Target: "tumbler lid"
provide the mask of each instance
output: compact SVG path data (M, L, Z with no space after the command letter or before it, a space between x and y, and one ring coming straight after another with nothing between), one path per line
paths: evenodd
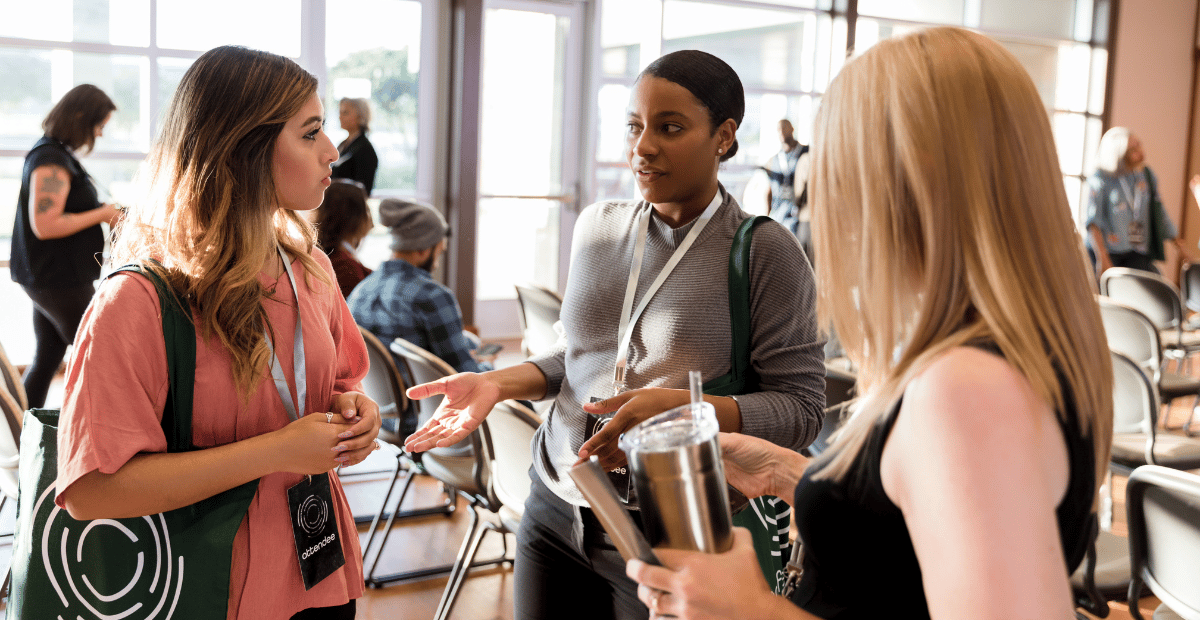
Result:
M622 435L618 443L619 448L628 454L634 451L665 452L710 441L719 433L719 424L712 404L704 402L697 405L687 404L657 415L631 428Z

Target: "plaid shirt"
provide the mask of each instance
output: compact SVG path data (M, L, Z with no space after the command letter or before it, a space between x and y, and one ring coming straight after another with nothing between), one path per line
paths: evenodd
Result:
M463 333L462 314L451 290L432 279L429 273L403 260L396 259L385 262L356 286L347 301L355 321L378 337L385 345L397 338L402 338L432 353L460 372L479 372L490 369L490 365L477 362L471 354L472 347Z

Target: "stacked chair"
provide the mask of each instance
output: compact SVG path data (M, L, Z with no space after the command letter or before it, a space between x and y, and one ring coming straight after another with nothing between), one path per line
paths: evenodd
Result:
M19 451L22 415L25 408L8 390L4 383L0 381L0 411L4 418L4 424L0 425L0 511L11 498L15 505L18 495ZM5 572L3 582L0 586L0 594L7 595L11 574L11 566ZM1 537L10 539L8 543L12 544L13 532L8 532L0 535Z
M454 495L448 494L440 506L416 509L389 514L385 512L396 485L402 473L408 472L396 508L398 512L418 470L412 464L412 460L402 449L404 439L416 428L416 414L414 407L405 394L405 381L390 352L373 334L360 326L360 331L367 347L370 369L362 383L365 394L378 404L383 423L379 435L382 445L391 449L396 461L388 487L379 509L373 514L355 518L357 522L371 521L370 536L363 548L364 558L369 550L381 519L388 519L390 525L397 519L425 516L433 514L452 514L455 509Z
M1185 432L1189 430L1200 400L1200 379L1166 369L1160 334L1152 320L1139 310L1102 295L1098 299L1109 348L1125 355L1136 361L1149 376L1156 387L1163 402L1169 403L1178 397L1192 396L1192 413L1182 427Z
M498 558L475 562L473 557L483 533L479 530L498 529L490 524L484 525L480 510L499 514L502 505L493 491L490 459L486 430L482 425L454 446L435 448L413 456L413 464L420 471L435 478L466 501L470 519L467 534L453 564L379 576L374 575L379 559L383 554L392 525L392 518L388 520L378 552L366 575L366 584L377 587L390 583L448 573L450 577L435 616L439 620L448 617L468 569L513 562L508 556L507 538L503 538L503 551ZM402 339L397 339L388 346L392 352L404 359L414 385L426 383L457 373L452 367L427 351ZM438 396L418 401L418 425L422 425L432 417L443 397Z
M1129 588L1129 601L1136 602L1145 586L1163 603L1152 615L1155 620L1200 620L1200 477L1163 467L1145 466L1135 470L1128 480L1126 501L1130 551L1132 560L1132 582ZM1142 620L1141 611L1135 603L1129 606L1135 620Z
M519 307L519 320L523 338L522 343L522 352L527 356L537 355L550 349L557 343L559 336L553 325L559 321L562 303L562 298L557 293L539 285L528 283L515 285Z
M813 457L818 456L828 448L832 435L836 432L847 415L847 406L854 394L856 383L856 375L847 371L840 369L826 362L825 367L825 389L826 401L825 414L822 427L812 444L801 451L808 456Z
M1184 308L1178 289L1168 281L1157 274L1128 268L1112 268L1105 271L1100 277L1100 290L1101 294L1140 311L1148 317L1160 331L1163 348L1169 357L1180 361L1184 367L1191 354L1200 350L1200 334L1184 331Z

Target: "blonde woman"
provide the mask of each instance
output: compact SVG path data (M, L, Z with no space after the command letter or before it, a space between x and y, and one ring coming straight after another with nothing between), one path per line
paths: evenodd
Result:
M833 325L859 369L861 395L852 417L826 454L812 461L749 436L722 435L728 479L746 494L794 497L795 517L805 554L803 575L790 601L771 593L754 570L754 554L744 531L738 531L732 551L716 555L660 550L666 569L631 560L626 570L640 584L639 595L655 613L690 619L749 617L794 618L1068 618L1072 612L1068 575L1085 555L1098 484L1107 467L1111 431L1111 367L1088 274L1060 177L1051 129L1036 88L1016 58L991 39L959 28L936 28L881 42L847 65L827 91L817 118L812 179L820 318Z
M257 478L257 492L233 541L229 597L212 603L227 606L229 618L352 618L363 584L357 529L336 475L326 475L338 465L358 463L373 450L380 423L376 405L356 390L368 370L365 346L334 281L329 260L315 244L315 231L296 212L315 209L321 202L337 152L322 130L324 117L315 77L282 56L236 47L220 47L201 55L184 76L168 110L162 133L148 161L153 191L147 201L130 209L113 256L117 264L140 262L189 300L197 337L193 431L196 452L168 453L160 422L167 393L167 368L156 289L145 277L123 272L105 281L85 315L69 370L59 437L58 504L79 519L136 517L184 507ZM290 487L326 478L345 564L308 588L302 583L288 500Z
M1179 240L1176 226L1165 211L1154 174L1145 162L1145 154L1141 140L1126 127L1114 127L1105 132L1101 140L1097 156L1097 168L1088 181L1089 188L1086 226L1088 247L1099 273L1112 267L1126 267L1159 273L1153 262L1165 260L1164 242L1172 241L1183 256L1188 257L1190 253Z

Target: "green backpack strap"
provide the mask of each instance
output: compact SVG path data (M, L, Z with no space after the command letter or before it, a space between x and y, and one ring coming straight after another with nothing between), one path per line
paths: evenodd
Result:
M754 229L763 223L772 220L766 216L757 216L744 219L735 233L730 252L728 272L728 291L731 332L731 369L729 373L706 382L702 387L704 393L717 396L726 396L745 393L754 389L757 382L750 375L751 322L749 266L751 245Z
M704 393L716 396L728 396L757 391L757 379L751 367L750 255L754 228L772 219L764 215L744 219L735 233L730 252L728 275L728 290L731 331L731 369L729 373L705 383L702 387ZM776 592L780 591L787 548L787 534L790 524L790 510L779 510L780 501L772 497L764 496L752 499L749 506L733 516L733 525L746 528L750 531L761 571L771 589Z
M189 307L185 300L154 271L139 264L129 264L116 269L109 277L116 273L125 272L137 273L150 280L157 290L161 306L162 326L167 355L169 386L162 421L162 426L170 453L190 451L194 449L192 442L192 414L196 360L196 341L194 327ZM155 265L161 266L156 260Z

